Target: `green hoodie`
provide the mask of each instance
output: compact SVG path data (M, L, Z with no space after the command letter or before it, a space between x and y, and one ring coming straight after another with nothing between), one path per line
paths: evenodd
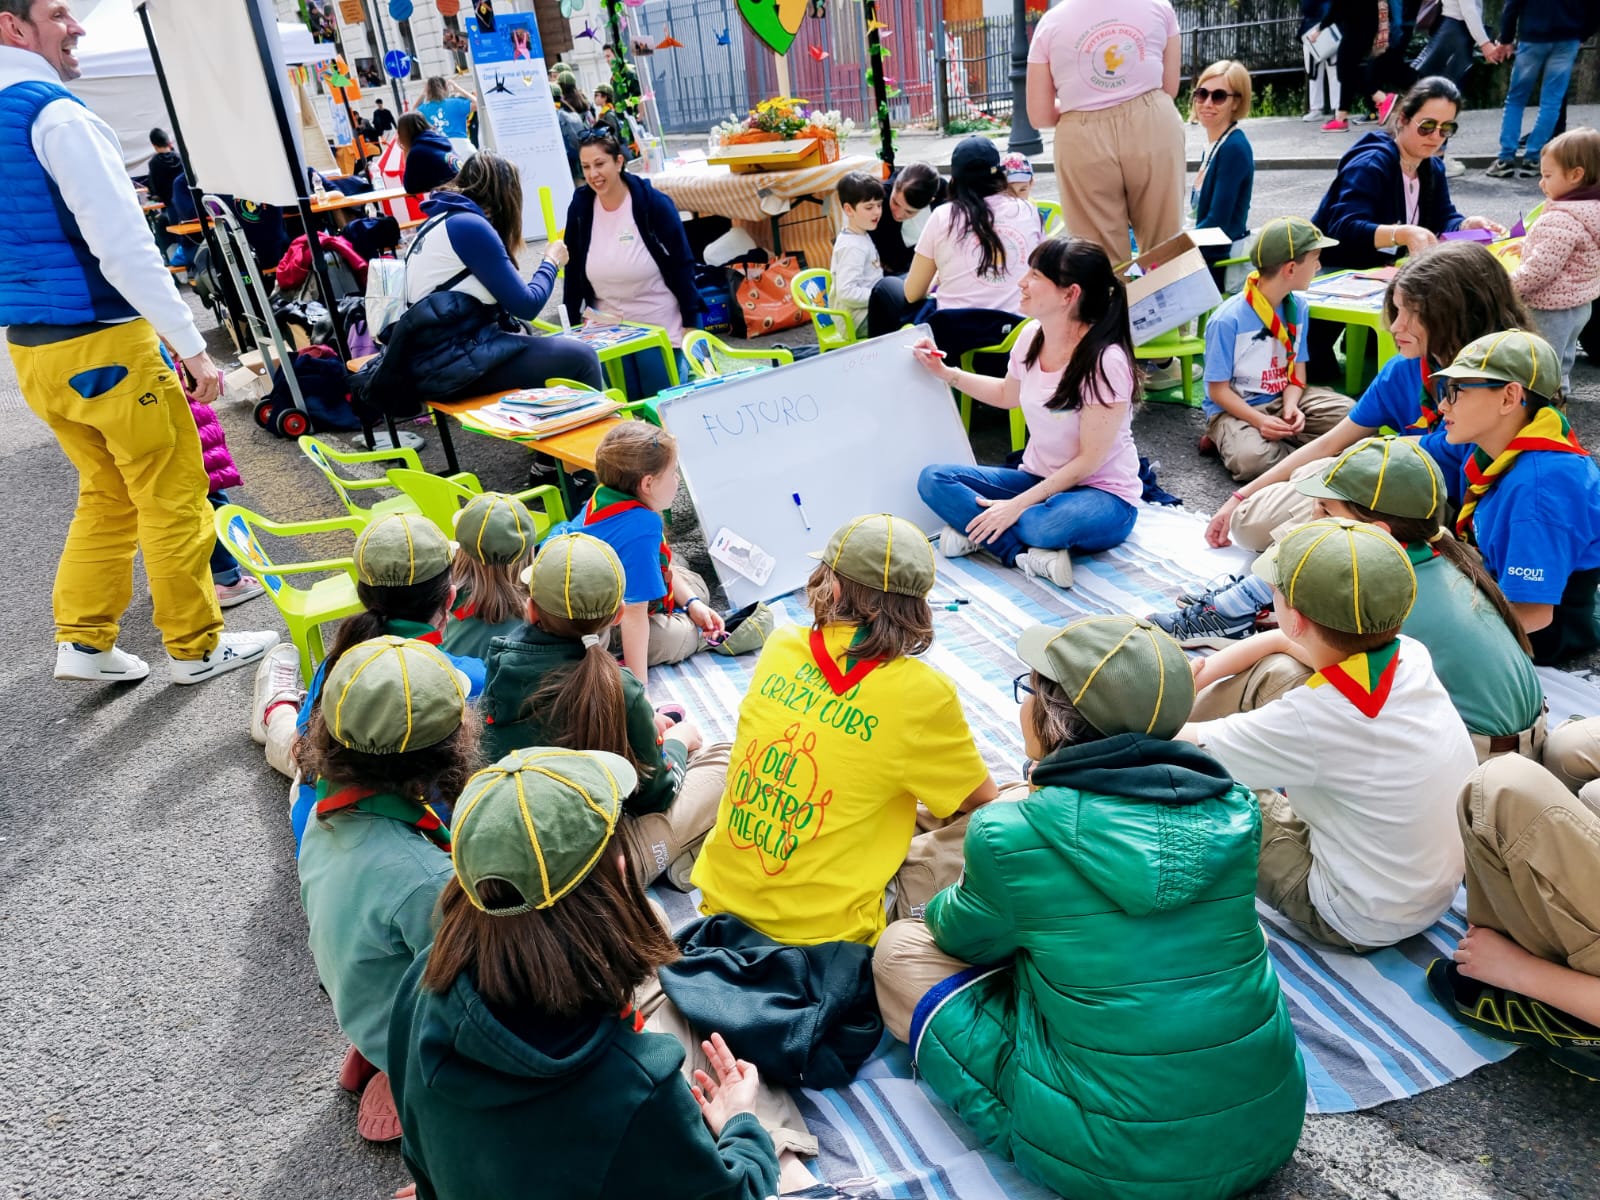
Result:
M631 1019L609 1015L567 1020L517 1014L515 1031L490 1011L464 973L442 997L419 987L429 955L424 951L405 978L391 1018L388 1051L390 1078L404 1132L402 1151L421 1200L480 1200L538 1195L567 1200L760 1200L777 1192L779 1168L772 1141L751 1113L737 1114L714 1140L681 1073L684 1048L670 1036L635 1031Z
M970 1124L986 1146L1014 1160L1020 1172L1066 1196L1148 1200L1207 1200L1246 1191L1291 1157L1304 1120L1304 1067L1254 907L1260 819L1255 797L1196 746L1130 734L1058 750L1036 765L1033 794L1018 802L990 803L972 816L965 841L965 875L929 902L926 922L941 950L980 967L943 982L920 1001L910 1029L914 1061L925 1080Z
M527 702L550 670L578 662L586 651L581 642L551 635L531 623L522 623L513 633L493 639L487 659L487 683L478 707L485 721L481 744L486 761L493 763L514 750L546 744L543 725L525 711ZM656 732L654 710L642 686L631 672L621 667L628 742L640 771L640 784L623 807L633 816L666 811L676 797L688 755L682 741L663 741Z

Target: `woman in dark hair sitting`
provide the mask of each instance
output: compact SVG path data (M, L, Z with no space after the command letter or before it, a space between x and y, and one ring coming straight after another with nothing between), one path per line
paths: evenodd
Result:
M657 1019L667 1002L646 1019L635 1007L636 996L659 996L654 973L678 957L678 950L623 861L614 835L623 804L637 780L625 758L602 752L533 748L515 752L467 781L452 822L454 876L445 884L436 936L400 988L389 1029L388 1054L403 1131L403 1153L421 1198L505 1197L537 1193L572 1200L650 1196L660 1200L761 1200L780 1189L780 1158L757 1113L770 1093L749 1063L735 1060L718 1034L700 1046L709 1067L684 1078L685 1046ZM795 1160L796 1185L815 1182Z
M987 550L1006 563L1065 587L1072 581L1070 550L1094 552L1120 544L1132 530L1142 494L1137 451L1131 433L1131 406L1138 393L1125 292L1103 250L1087 239L1049 239L1032 251L1021 285L1021 312L1034 321L1016 340L1004 379L955 370L924 340L917 349L918 360L943 381L995 408L1022 408L1030 436L1019 468L953 465L933 465L922 471L918 487L923 501L947 522L938 542L946 558Z

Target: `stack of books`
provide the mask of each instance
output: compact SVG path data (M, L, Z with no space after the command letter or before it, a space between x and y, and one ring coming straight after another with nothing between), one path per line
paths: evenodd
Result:
M620 403L603 393L568 387L548 387L509 392L493 404L459 415L463 427L471 431L510 440L538 440L588 424L611 415L621 407Z

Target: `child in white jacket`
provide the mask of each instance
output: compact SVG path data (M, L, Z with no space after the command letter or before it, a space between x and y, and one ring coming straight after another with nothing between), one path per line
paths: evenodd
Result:
M1560 357L1563 393L1570 395L1570 376L1580 335L1592 316L1593 303L1600 294L1600 131L1579 127L1549 141L1541 154L1541 188L1548 200L1543 212L1527 233L1522 248L1521 265L1512 273L1512 285L1529 310L1535 327Z

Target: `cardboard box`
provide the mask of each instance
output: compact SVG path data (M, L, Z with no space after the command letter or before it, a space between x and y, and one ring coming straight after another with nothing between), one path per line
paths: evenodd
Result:
M800 138L795 140L748 143L720 147L707 155L707 161L714 164L725 164L735 173L754 173L806 168L837 160L839 153L837 140L828 138Z
M1221 229L1207 228L1185 231L1141 253L1117 273L1126 285L1133 342L1136 347L1211 310L1222 300L1200 247L1230 245L1232 240Z

